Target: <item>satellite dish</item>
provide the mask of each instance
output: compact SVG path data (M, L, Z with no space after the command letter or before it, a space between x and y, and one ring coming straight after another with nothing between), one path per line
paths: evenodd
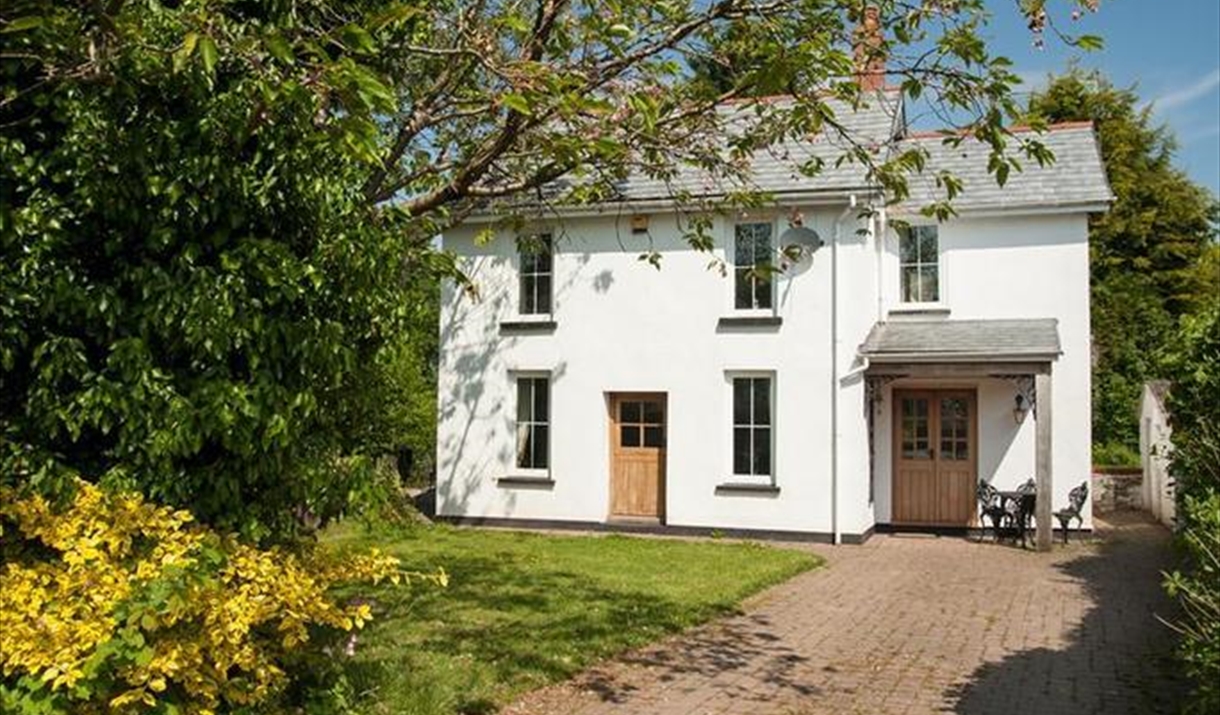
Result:
M780 237L779 245L780 251L780 265L787 274L794 275L801 273L812 265L814 252L825 244L815 231L803 226L795 226L786 230Z

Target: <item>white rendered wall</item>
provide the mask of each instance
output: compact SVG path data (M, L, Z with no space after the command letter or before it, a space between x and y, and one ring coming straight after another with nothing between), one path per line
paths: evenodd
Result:
M874 525L874 510L870 499L868 425L865 407L865 380L857 350L881 315L878 302L876 234L872 232L858 233L853 226L840 231L838 298L838 338L836 352L839 366L838 457L839 522L838 531L844 534L862 534ZM871 229L874 223L864 222ZM848 215L854 218L857 212Z
M717 249L710 255L689 250L671 216L652 216L649 237L630 234L629 217L576 219L543 228L556 233L554 318L559 326L552 334L501 336L499 322L517 320L516 250L510 233L476 246L477 226L447 234L444 247L464 257L461 264L478 286L478 301L445 288L442 315L438 445L438 512L452 516L605 521L609 502L609 443L606 395L618 391L654 391L668 394L666 521L669 525L831 532L831 423L830 246L817 250L808 269L777 280L775 313L784 319L779 329L718 330L718 319L732 315L732 281L707 267L732 237L732 220L716 220ZM940 228L943 303L949 318L1057 318L1064 354L1054 366L1054 507L1065 506L1067 491L1087 478L1090 469L1089 354L1087 225L1084 215L953 220ZM839 244L839 339L834 347L840 374L838 532L856 535L890 518L891 385L877 413L875 503L869 503L869 464L863 381L855 352L874 323L896 305L898 282L896 242L891 232L882 251L881 306L878 302L876 247L851 212ZM775 378L774 470L778 496L717 495L715 485L731 481L730 394L726 372L766 371ZM1034 474L1033 417L1018 426L1012 419L1014 387L1005 381L984 379L931 385L979 389L979 474L1001 487L1014 487ZM514 474L514 372L551 372L551 488L497 485L497 478ZM829 242L841 207L805 210L806 223ZM663 253L660 272L637 259L649 248ZM778 234L785 223L773 213Z
M1140 420L1140 448L1143 473L1142 488L1143 505L1157 520L1172 528L1175 523L1176 506L1174 489L1169 470L1172 447L1169 416L1162 408L1160 400L1153 395L1150 387L1146 384L1143 390Z
M511 234L502 234L486 245L475 245L476 227L446 234L444 247L464 257L461 265L479 286L480 300L458 297L448 285L443 298L438 441L438 513L455 516L604 521L608 514L610 477L607 393L654 391L668 393L666 523L671 525L823 532L831 531L829 247L816 251L807 270L777 280L775 313L784 319L779 329L718 329L719 318L732 315L732 280L707 267L732 237L732 221L716 220L717 248L712 255L690 251L672 217L652 216L649 236L632 236L627 218L570 219L550 229L556 234L554 334L501 336L499 322L516 320L516 254ZM731 481L730 395L726 372L767 371L776 379L773 467L778 496L715 494L716 485ZM513 407L516 398L512 372L543 370L552 374L550 488L498 486L496 478L514 474ZM806 209L806 224L828 241L839 209ZM660 272L637 259L648 248L663 253ZM858 339L840 345L840 356L854 352ZM778 232L786 222L772 214ZM854 214L845 233L855 234Z
M942 301L948 312L945 319L1003 319L1056 318L1063 354L1053 365L1053 509L1066 508L1068 492L1091 475L1091 441L1089 287L1087 220L1083 214L1059 215L955 219L939 226ZM890 518L890 481L892 454L892 391L905 386L978 387L979 420L979 475L1000 488L1013 488L1034 475L1034 419L1031 415L1019 426L1013 418L1015 387L1004 380L970 380L950 382L893 383L884 390L885 400L878 409L877 433L878 479L877 522L886 523ZM886 242L883 269L883 297L887 310L898 306L897 238L891 234ZM1091 508L1085 508L1085 528L1091 528Z

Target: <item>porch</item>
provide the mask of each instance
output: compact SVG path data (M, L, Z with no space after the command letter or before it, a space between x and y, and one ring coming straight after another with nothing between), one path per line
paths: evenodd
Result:
M1061 353L1056 320L943 320L911 319L877 323L859 351L865 363L865 408L869 434L870 491L877 524L906 528L970 528L980 526L976 497L979 480L1009 491L1032 477L1036 486L1035 543L1038 550L1050 550L1059 485L1054 482L1056 457L1053 422L1053 368Z

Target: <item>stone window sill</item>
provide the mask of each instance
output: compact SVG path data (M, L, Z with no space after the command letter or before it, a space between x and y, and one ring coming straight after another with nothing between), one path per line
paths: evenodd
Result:
M529 487L549 489L554 486L554 481L551 477L547 476L515 475L508 475L497 478L497 485L501 487Z
M906 316L916 317L925 316L946 316L950 314L949 308L943 304L906 304L891 307L888 311L888 315L901 317Z
M553 333L557 327L557 322L553 320L519 320L517 321L502 321L500 324L500 333L513 335L524 334L538 334Z
M717 326L720 330L740 328L779 328L782 324L782 317L778 316L726 316L720 318Z
M727 482L716 485L715 492L718 495L746 495L777 496L780 492L780 487L773 484L755 483Z

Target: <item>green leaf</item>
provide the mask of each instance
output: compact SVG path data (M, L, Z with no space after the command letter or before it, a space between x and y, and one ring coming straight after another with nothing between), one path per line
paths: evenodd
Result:
M182 71L197 45L199 37L197 33L191 32L184 37L182 46L172 54L172 59L173 71L176 73Z
M387 110L393 106L394 95L390 87L385 84L379 76L366 67L353 64L347 67L347 75L354 83L362 100L371 109Z
M635 34L631 27L625 24L620 23L612 25L608 29L608 33L612 36L625 39L630 38Z
M280 34L275 33L267 35L264 39L264 44L269 53L276 59L287 64L292 63L295 59L289 42Z
M0 34L17 33L27 31L41 27L44 23L44 18L40 16L26 16L17 18L5 24L3 28L0 28Z
M529 102L523 95L514 93L510 93L502 95L501 100L502 104L510 109L527 116L531 114L531 108Z
M494 228L488 227L479 231L475 236L474 241L475 245L481 247L486 246L494 240L496 233Z
M362 54L372 53L376 51L376 44L373 38L363 27L353 24L347 24L340 31L344 44L351 50L357 53Z
M502 20L503 24L509 29L521 34L527 33L530 29L530 24L528 20L518 13L514 13L507 14Z
M997 183L1002 187L1006 184L1009 176L1010 166L1005 162L1000 162L995 168L995 175Z
M204 36L198 40L198 47L205 71L210 75L214 73L214 69L217 62L218 54L217 47L214 40L209 36Z
M1102 37L1094 35L1081 35L1074 40L1073 44L1082 49L1088 51L1099 51L1104 49L1104 41Z
M380 30L386 27L400 23L412 18L423 12L421 8L405 3L400 2L392 4L389 8L374 18L372 24L373 30Z

